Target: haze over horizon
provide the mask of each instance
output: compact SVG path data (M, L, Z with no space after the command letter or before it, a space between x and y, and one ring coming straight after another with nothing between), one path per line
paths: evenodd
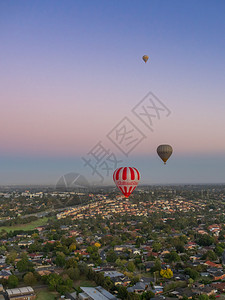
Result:
M21 0L17 2L0 2L1 43L0 52L1 110L0 185L11 184L55 184L62 175L71 172L81 173L92 182L98 180L98 176L92 176L93 169L84 165L82 158L89 158L88 153L100 140L107 150L116 154L121 164L134 166L138 168L141 174L141 184L223 183L225 176L225 142L224 138L225 118L225 54L225 21L224 16L225 2L215 1L178 1L168 2L164 0L155 1L85 1L47 1L29 2ZM125 116L137 127L145 138L126 156L106 136ZM152 132L131 111L151 91L172 112L167 116L163 113L159 119L155 118ZM157 145L167 143L173 146L174 152L165 167L156 154ZM104 184L112 184L112 170L108 176L104 174ZM146 64L141 60L144 53L150 56Z

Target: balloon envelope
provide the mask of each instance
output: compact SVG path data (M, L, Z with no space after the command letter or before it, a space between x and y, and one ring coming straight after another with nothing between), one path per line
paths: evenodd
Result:
M164 144L159 146L158 145L157 152L158 154L161 159L163 160L164 164L166 164L166 162L172 154L173 150L173 149L170 145Z
M114 171L113 178L113 179L115 183L119 189L124 195L127 199L137 186L140 179L140 175L139 171L135 168L131 167L120 167Z
M146 55L145 54L142 58L146 64L147 60L148 62L149 57Z

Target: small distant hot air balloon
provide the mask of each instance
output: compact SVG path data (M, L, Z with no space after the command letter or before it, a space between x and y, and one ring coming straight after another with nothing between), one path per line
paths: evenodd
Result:
M148 62L149 57L146 55L145 54L142 58L146 64L147 60Z
M166 164L166 162L172 154L173 150L173 148L169 145L166 144L158 146L157 151L158 154L161 159L163 160L164 164Z
M120 167L114 171L113 178L113 179L115 183L119 189L124 195L127 199L137 186L140 179L140 175L139 171L135 168L131 167Z

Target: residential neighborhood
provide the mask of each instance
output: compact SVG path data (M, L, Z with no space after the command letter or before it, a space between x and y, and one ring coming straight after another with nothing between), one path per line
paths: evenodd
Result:
M67 192L35 193L31 191L1 193L1 202L3 207L12 206L16 199L18 203L14 210L16 216L2 212L1 218L0 274L1 292L2 299L14 299L30 293L30 299L35 299L41 293L50 293L53 299L76 299L94 299L91 294L102 294L109 299L156 299L174 298L185 299L196 299L203 295L212 299L216 297L222 297L225 289L225 218L223 213L225 205L225 186L216 186L204 191L195 187L163 188L155 187L150 190L144 187L139 189L128 199L118 194L114 189L110 190L94 191L85 194L85 201L74 206L57 209L48 207L46 215L42 216L28 216L26 209L20 211L21 204L27 202L29 207L33 195L38 194L33 205L39 205L46 197L59 197L66 199L72 195L76 198L76 193Z

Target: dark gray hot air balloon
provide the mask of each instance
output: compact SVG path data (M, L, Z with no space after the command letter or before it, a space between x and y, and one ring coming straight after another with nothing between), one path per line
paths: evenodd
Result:
M157 152L160 158L163 160L164 164L166 164L166 162L172 154L173 150L171 146L166 144L162 144L164 145L159 145L157 149Z
M149 56L148 55L144 55L142 58L146 64L147 60L148 62Z

